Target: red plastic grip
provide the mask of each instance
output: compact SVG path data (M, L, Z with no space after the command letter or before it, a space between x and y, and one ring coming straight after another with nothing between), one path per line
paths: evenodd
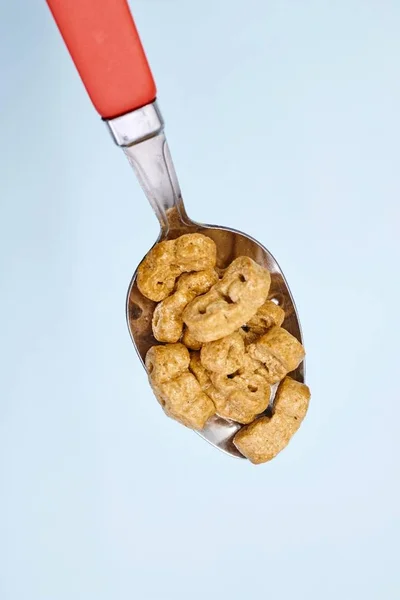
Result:
M154 101L156 94L156 87L135 25L126 0L46 0L87 91L96 109L103 118L113 118L134 110Z

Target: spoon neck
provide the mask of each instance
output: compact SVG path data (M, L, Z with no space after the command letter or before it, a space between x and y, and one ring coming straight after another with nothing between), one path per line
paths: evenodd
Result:
M170 229L174 229L185 223L188 219L184 206L178 181L164 132L164 123L156 101L139 109L108 121L107 124L116 143L122 148L130 163L145 194L159 221L161 229L161 236L165 237Z

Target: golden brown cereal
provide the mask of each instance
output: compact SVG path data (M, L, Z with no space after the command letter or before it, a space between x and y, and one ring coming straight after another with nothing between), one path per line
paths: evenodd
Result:
M200 271L214 268L216 263L216 247L215 242L206 236L196 233L183 235L175 240L162 241L154 246L146 256L139 266L137 276L137 284L141 293L148 298L157 302L163 300L173 291L176 279L182 272Z
M285 316L284 310L278 305L268 299L258 310L256 314L239 330L243 337L247 346L255 341L269 329L273 326L281 326L284 320Z
M252 359L246 355L239 371L232 376L227 376L210 372L205 368L201 361L199 352L192 352L190 359L190 370L196 377L202 389L212 400L216 408L217 414L223 418L231 419L244 424L252 421L259 414L267 408L270 398L270 386L265 376L266 371L262 363Z
M266 462L273 458L286 447L292 437L298 429L307 412L310 396L309 387L290 378L286 377L281 383L278 389L274 405L274 413L272 417L261 417L239 431L234 438L234 443L241 453L255 464Z
M200 352L196 351L190 352L190 359L189 370L194 374L200 385L203 391L207 392L207 390L211 384L210 375L201 362L200 356Z
M243 372L240 374L236 374L232 376L227 376L216 373L210 373L210 379L215 389L218 393L218 397L214 396L213 399L216 409L217 414L224 418L231 419L240 423L246 424L254 420L256 416L264 411L268 407L270 399L270 387L265 378L258 374L250 372Z
M310 396L308 387L286 376L300 364L304 357L304 349L298 340L282 327L286 314L278 304L267 299L272 279L268 271L246 256L237 257L224 271L216 268L216 245L210 238L201 234L186 234L174 240L163 241L155 245L139 266L136 284L143 295L158 303L153 313L152 327L155 338L164 345L152 346L146 356L146 366L154 393L166 414L190 428L201 430L213 414L246 425L235 435L234 442L243 455L255 463L268 461L284 448L299 426L306 413ZM271 384L279 382L272 417L260 416L268 407L271 395ZM216 273L222 273L221 280Z
M246 351L243 360L243 362L239 370L239 373L256 373L262 375L268 382L268 373L263 363L250 357Z
M187 427L198 430L202 430L209 418L215 414L215 408L211 400L202 390L198 382L192 373L186 372L175 379L165 383L156 390L153 389L166 414L170 417L180 422Z
M169 295L174 287L176 278L181 272L178 266L174 264L175 252L175 242L171 240L163 241L157 244L152 248L138 267L137 278L137 284L140 291L143 295L155 301L160 301Z
M178 343L176 344L160 345L151 347L146 354L145 364L150 378L155 384L164 383L169 380L173 379L187 371L189 366L190 358L189 352L183 344Z
M218 391L214 386L210 378L210 374L201 363L200 352L191 352L190 359L190 363L189 370L193 373L200 385L202 390L211 398L214 404L222 404L225 398L224 394Z
M218 276L214 269L210 269L201 271L189 273L185 273L180 276L177 282L176 291L157 305L153 314L152 324L153 334L158 341L172 343L176 342L181 338L183 326L182 313L187 304L197 296L206 292L218 281Z
M188 427L195 429L203 429L208 419L215 413L215 408L210 398L203 392L199 383L194 375L188 371L190 356L186 347L178 343L150 348L146 356L146 366L149 376L149 380L155 395L167 415Z
M310 396L310 389L304 384L299 382L288 376L280 383L274 401L274 415L283 414L287 417L301 422L307 412Z
M214 268L216 264L217 252L215 243L211 238L199 233L193 233L180 236L175 241L175 261L180 266L181 272L200 271Z
M249 345L247 351L250 357L263 363L268 371L268 378L271 383L275 383L281 380L288 373L297 368L304 358L305 354L304 348L298 340L287 331L280 327L274 326L264 335L254 343Z
M206 343L202 346L200 355L203 366L209 371L220 373L226 375L233 373L241 367L244 359L244 342L239 332L235 332L219 340Z
M266 300L270 285L270 275L268 271L247 257L237 257L225 271L221 280L213 286L209 292L194 299L184 310L183 319L191 334L200 342L210 342L224 337L232 333L254 316L258 309Z
M182 339L182 342L185 346L191 350L197 351L201 349L202 345L202 343L195 339L189 331L187 327L185 325L184 327Z

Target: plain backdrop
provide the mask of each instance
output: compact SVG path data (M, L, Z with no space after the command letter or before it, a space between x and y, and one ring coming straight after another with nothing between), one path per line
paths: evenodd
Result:
M399 553L399 394L400 124L400 3L394 0L132 0L132 9L156 79L168 137L189 214L196 219L240 228L264 243L278 259L291 286L301 317L307 350L308 381L313 395L308 417L288 448L272 462L258 467L223 455L163 414L151 392L128 335L125 320L125 295L134 268L157 237L158 224L125 159L91 106L44 1L0 0L0 318L0 600L198 600L202 599L397 600L400 596Z

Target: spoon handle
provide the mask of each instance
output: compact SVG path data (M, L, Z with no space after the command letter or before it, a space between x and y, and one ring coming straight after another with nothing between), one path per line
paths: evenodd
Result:
M156 86L133 19L126 0L46 0L66 45L95 108L104 119L111 119L135 110L153 102L156 97Z
M156 101L156 87L135 25L126 0L46 0L66 45L95 108L105 120L114 140L118 146L122 147L160 223L162 235L166 235L171 225L170 221L183 223L186 215L177 178L164 133L164 123Z

